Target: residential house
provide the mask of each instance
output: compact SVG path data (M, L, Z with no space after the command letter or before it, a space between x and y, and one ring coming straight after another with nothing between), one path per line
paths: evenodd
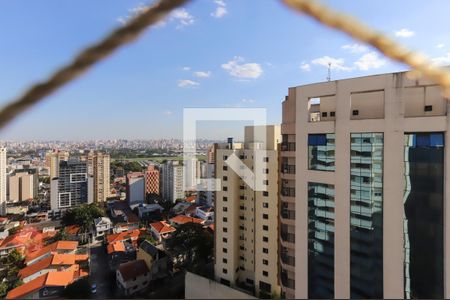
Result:
M166 277L168 274L168 269L169 259L167 255L163 250L152 244L147 240L142 242L138 249L137 255L137 259L145 261L147 266L150 271L150 280L154 280L160 278Z
M204 220L210 221L214 221L214 207L200 206L196 208L195 215L200 218Z
M205 220L197 218L185 216L186 215L178 215L170 219L169 220L170 224L176 226L188 223L192 223L203 224L205 223Z
M141 290L147 287L150 280L150 273L147 265L144 260L135 260L120 265L116 272L116 281L117 285L123 292L127 296L132 295Z
M113 234L106 235L107 247L107 251L109 258L109 265L112 270L116 269L119 264L135 259L136 255L136 250L138 246L138 242L139 238L146 235L146 231L144 230L135 229L135 230Z
M96 237L103 236L104 236L105 233L109 233L111 230L113 226L113 225L110 219L106 217L100 217L95 219L94 220L94 224Z
M78 241L58 241L53 243L35 251L28 253L25 258L25 264L28 266L36 263L41 260L45 259L53 254L75 254L78 248Z
M175 228L168 224L164 221L159 221L150 224L150 230L152 235L158 242L162 242L162 240L168 238L172 232L175 232L176 230Z

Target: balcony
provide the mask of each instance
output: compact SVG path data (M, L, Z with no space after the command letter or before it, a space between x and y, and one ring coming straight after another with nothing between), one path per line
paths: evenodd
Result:
M281 282L283 287L290 289L295 289L295 280L289 278L286 272L282 272L281 275Z
M296 151L296 146L295 142L283 142L281 145L281 151L287 151L291 152L292 151Z
M281 167L281 173L286 174L295 174L295 165L293 165L283 164Z
M293 210L291 210L283 208L281 211L281 214L282 218L291 220L295 220L295 211Z
M281 235L281 240L282 242L286 242L292 244L292 247L295 243L295 234L291 233L289 233L281 231L280 237Z
M284 264L294 267L295 267L295 257L290 256L284 253L283 252L280 256L281 260L283 263Z
M289 187L282 187L281 191L281 195L287 197L295 197L295 188Z

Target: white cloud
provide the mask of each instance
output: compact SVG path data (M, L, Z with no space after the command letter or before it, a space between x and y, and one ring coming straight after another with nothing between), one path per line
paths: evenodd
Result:
M439 44L437 44L436 47L437 48L441 49L445 47L445 44L441 43Z
M185 66L187 67L183 67L182 70L185 71L190 71L191 69L192 68Z
M128 15L124 17L121 17L117 18L117 21L123 25L125 25L131 20L137 16L141 14L149 7L142 3L139 3L138 5L128 10Z
M237 56L230 61L220 66L225 70L232 76L240 78L257 78L261 76L263 72L261 65L257 63L244 63L244 58Z
M257 102L253 99L242 99L241 102L244 103L254 103Z
M435 64L440 65L450 65L450 52L448 52L444 55L439 57L432 58L432 60Z
M396 37L407 38L411 37L415 35L415 32L406 28L403 28L395 32L395 35Z
M300 69L307 72L311 71L311 68L310 64L303 62L300 65Z
M372 51L372 52L367 53L362 56L356 61L354 63L356 69L363 71L367 71L367 70L380 68L386 64L386 60L382 59L376 52Z
M312 64L319 65L326 67L326 68L330 67L331 70L346 71L350 71L353 69L352 68L345 66L345 62L343 58L336 58L328 56L322 56L324 57L317 58L311 61Z
M187 79L182 79L184 80L179 80L178 83L178 87L191 87L198 86L199 84L198 82Z
M353 44L348 44L344 45L341 47L342 49L354 54L363 53L368 51L368 48L365 46L360 44L356 44L357 43Z
M178 22L177 29L180 29L187 26L193 25L195 21L194 17L185 9L183 8L182 8L174 10L171 14L170 19Z
M221 18L227 14L228 12L226 7L226 3L222 0L216 0L213 2L217 5L215 11L211 13L211 17L212 16L216 18Z
M194 74L196 77L203 78L209 78L211 76L211 72L209 71L196 71L198 72L194 72Z

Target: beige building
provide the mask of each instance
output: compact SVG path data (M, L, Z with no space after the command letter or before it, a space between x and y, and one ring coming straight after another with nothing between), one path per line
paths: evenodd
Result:
M61 161L67 161L69 158L69 152L67 151L63 151L54 149L46 154L46 165L49 169L50 177L50 179L52 179L59 176L59 165Z
M6 148L0 148L0 216L2 216L6 215L7 187L7 165L6 154L7 152Z
M244 143L234 143L230 138L228 144L218 144L215 155L215 177L221 180L222 189L216 193L215 202L215 231L220 234L215 235L215 276L217 281L228 286L244 288L258 296L270 296L280 293L278 278L278 145L281 141L280 126L266 126L266 142L254 137L255 128L261 129L261 126L253 127L247 126L245 130L245 136ZM235 155L244 163L238 168L251 170L255 175L255 181L261 180L262 189L253 190L242 176L237 175L225 161Z
M88 172L88 176L92 176L94 183L94 202L105 202L108 197L110 197L110 158L109 154L106 154L99 151L90 151L86 157L87 163Z
M450 183L449 147L444 142L450 140L450 119L447 115L449 105L438 86L426 79L410 80L405 73L394 73L313 84L291 88L283 105L282 135L281 205L286 217L282 213L280 233L281 252L280 256L282 295L289 298L450 298L450 254L448 250L450 238L450 206L446 202L450 197L450 189L445 189Z
M22 201L31 200L38 196L38 192L39 184L37 170L35 169L17 169L14 174L10 175L9 180L9 202L18 202Z

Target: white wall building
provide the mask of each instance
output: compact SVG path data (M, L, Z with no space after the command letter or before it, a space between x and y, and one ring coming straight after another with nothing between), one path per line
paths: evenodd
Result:
M164 201L174 202L178 199L184 199L183 172L183 166L177 161L169 161L162 165L162 184L163 190L162 192Z

